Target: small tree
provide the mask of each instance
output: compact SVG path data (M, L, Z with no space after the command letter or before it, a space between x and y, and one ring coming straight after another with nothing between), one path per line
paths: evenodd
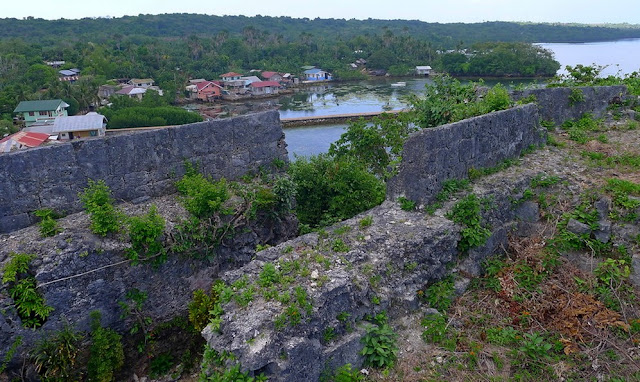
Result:
M110 189L103 180L96 182L89 179L87 188L83 192L79 194L80 199L84 205L85 210L89 213L91 222L91 231L102 236L106 236L107 234L119 231L121 226L121 213L114 207Z

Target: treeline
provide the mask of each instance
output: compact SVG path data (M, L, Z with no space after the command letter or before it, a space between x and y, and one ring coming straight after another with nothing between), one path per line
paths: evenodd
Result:
M476 44L467 52L452 52L441 55L438 61L440 69L453 75L464 76L515 76L522 77L545 76L553 76L561 66L555 60L551 52L536 45L521 43L483 43Z
M203 119L199 114L177 107L170 106L168 103L168 98L159 96L155 91L148 91L140 101L126 97L114 97L111 106L99 109L100 111L107 119L107 127L112 129L141 127L179 125L193 123L202 121Z
M395 34L402 34L428 40L447 49L455 48L461 41L468 44L490 41L517 42L588 42L640 37L640 29L631 27L620 28L569 24L556 24L516 23L512 22L456 23L445 24L424 22L416 20L369 20L322 19L258 16L214 16L194 14L164 14L152 15L125 16L120 18L87 18L79 20L45 20L30 17L22 20L14 19L0 19L0 38L24 38L51 41L53 37L67 39L89 38L94 39L107 35L137 35L151 37L180 37L195 34L201 36L212 36L222 32L240 35L246 27L252 27L289 41L296 41L303 31L328 41L343 38L349 39L361 35L374 35L389 31Z

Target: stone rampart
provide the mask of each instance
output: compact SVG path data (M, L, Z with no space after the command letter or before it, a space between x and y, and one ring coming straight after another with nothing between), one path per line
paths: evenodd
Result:
M546 140L545 130L540 127L537 106L529 104L464 120L459 122L419 131L410 137L404 145L402 162L398 174L388 182L387 197L393 199L402 196L419 203L429 203L433 201L443 182L449 179L462 179L467 177L469 169L491 167L506 159L517 157L527 148L544 144Z
M584 113L591 113L594 117L599 118L604 115L609 105L615 103L619 103L627 96L627 90L626 86L603 86L601 87L584 87L531 89L519 91L514 91L512 95L514 99L519 100L532 96L536 97L534 102L538 105L541 120L554 122L557 126L568 120L579 119ZM572 92L576 95L572 98ZM583 96L578 96L580 92Z
M35 223L33 212L41 208L52 208L58 212L73 213L82 208L77 194L86 187L88 179L104 180L111 189L116 200L126 201L161 196L174 191L175 178L184 172L183 162L187 160L199 162L202 171L216 178L235 179L248 172L256 172L262 167L270 167L275 159L287 160L284 137L277 110L234 118L211 121L157 130L139 132L71 142L0 155L0 233L9 232Z

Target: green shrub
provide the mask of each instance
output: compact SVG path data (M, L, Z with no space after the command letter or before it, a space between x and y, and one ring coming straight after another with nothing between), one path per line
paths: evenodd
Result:
M618 260L609 258L598 265L594 271L595 281L593 286L593 290L600 301L602 301L607 307L616 311L621 311L623 302L633 298L633 288L627 283L631 272L629 264L626 260Z
M369 215L360 220L358 223L359 227L362 229L366 228L372 225L373 221L373 216Z
M177 190L183 195L182 202L186 210L196 217L201 218L208 217L221 211L223 204L229 197L228 185L224 178L218 181L214 181L210 178L198 173L193 166L186 164L186 172L183 178L176 183Z
M212 284L210 295L202 290L195 290L193 293L193 300L188 304L189 320L193 326L197 331L202 331L208 324L213 322L219 324L219 318L222 313L222 308L221 304L226 301L221 300L221 292L225 289L226 285L222 282L218 280Z
M308 158L299 158L289 166L289 173L296 186L297 203L296 212L301 223L317 228L328 225L352 217L381 203L385 196L385 187L382 181L367 171L365 167L352 159L334 159L326 155L321 155Z
M157 207L152 205L148 213L142 216L129 218L128 228L131 244L131 248L127 250L127 256L135 262L161 256L156 259L156 263L163 261L165 252L162 241L162 236L164 232L165 225L165 221L157 212Z
M568 97L570 106L574 106L579 103L584 101L585 99L584 93L583 93L581 89L576 88L572 88L570 93Z
M418 129L411 123L412 116L407 113L401 113L391 116L381 116L369 121L362 119L350 123L346 130L336 142L332 144L328 154L340 160L351 159L363 164L364 167L378 176L386 179L394 173L395 167L400 161L404 143L409 135Z
M481 102L481 108L483 113L487 113L495 111L504 110L510 108L512 105L512 103L509 92L502 84L497 84L491 88L483 98Z
M454 330L449 324L446 316L441 314L430 314L423 319L421 323L425 330L422 332L422 337L425 342L439 345L450 351L455 351L457 344L457 335Z
M429 303L430 307L434 308L442 312L446 312L453 302L455 295L454 283L452 276L437 282L428 287L425 292L425 300Z
M339 239L335 239L332 243L332 250L336 252L347 252L351 249L348 246L342 239L338 238Z
M162 353L151 360L149 364L152 378L157 378L162 376L169 372L174 364L172 355L169 353Z
M62 231L55 219L59 218L59 215L49 208L46 208L37 210L34 214L42 219L39 223L41 233L43 237L48 237L56 235Z
M397 335L388 324L383 324L379 326L373 325L368 327L365 335L361 340L364 346L361 352L365 359L364 363L367 365L380 368L393 366L396 359L398 349L396 345Z
M15 307L24 327L33 328L38 328L44 323L53 310L53 308L46 305L45 301L37 289L37 282L34 276L28 274L30 263L35 257L34 255L20 254L12 253L10 261L4 266L2 278L3 282L8 284L9 295L13 299Z
M64 328L49 338L44 339L38 342L32 353L32 360L36 370L42 381L49 382L63 382L80 380L79 369L76 363L79 350L79 343L82 337L73 331L69 326L65 326Z
M461 239L458 244L458 248L461 252L465 252L472 248L484 244L491 234L490 230L482 224L482 217L480 213L482 209L482 200L474 194L470 194L455 204L450 212L446 216L453 221L464 226L461 232Z
M88 381L93 382L110 382L114 380L114 374L124 365L124 352L121 340L121 336L113 330L101 327L101 315L99 311L93 311L91 314L91 342L89 359L88 364Z
M275 284L279 283L281 279L281 275L279 271L278 271L273 263L265 263L262 270L259 275L257 282L261 287L267 288Z
M416 206L416 202L415 202L404 197L399 197L398 200L401 209L405 211L411 211L415 210Z
M121 223L121 215L118 210L114 207L111 192L106 184L103 180L96 182L89 179L87 188L85 188L83 192L78 195L90 217L91 225L91 231L102 236L106 236L107 234L119 231Z

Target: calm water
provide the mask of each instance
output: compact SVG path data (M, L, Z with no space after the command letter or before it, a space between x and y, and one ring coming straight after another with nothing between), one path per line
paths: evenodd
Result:
M295 160L296 155L301 156L310 156L328 152L330 145L338 139L345 130L348 125L340 124L335 125L330 125L314 126L294 128L289 128L285 129L286 141L288 145L289 160Z
M629 39L609 42L585 43L562 43L540 44L539 45L554 52L555 59L560 62L562 70L559 72L566 73L564 69L566 65L574 66L578 64L587 65L596 64L602 66L609 66L601 73L606 76L619 74L624 75L640 70L640 39Z

